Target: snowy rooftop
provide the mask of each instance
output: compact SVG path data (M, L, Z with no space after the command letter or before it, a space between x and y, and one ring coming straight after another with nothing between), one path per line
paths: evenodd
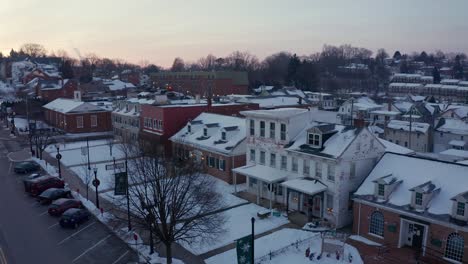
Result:
M108 86L111 91L115 91L122 90L128 88L135 88L135 86L133 84L121 81L122 80L115 79L117 80L107 80L103 82L103 84Z
M399 130L410 131L410 122L408 121L396 120L392 120L388 123L387 127L391 129ZM430 126L429 124L425 123L415 122L411 122L411 131L415 131L423 133L427 133Z
M450 149L440 152L441 153L439 154L448 155L459 157L466 159L468 159L468 151L465 150ZM465 142L464 142L465 144L467 143Z
M298 176L289 176L293 173L263 165L256 164L254 165L248 165L241 167L236 168L231 171L254 178L268 183L272 183L281 181L287 179L288 177L295 178Z
M281 185L293 190L303 193L311 195L315 195L316 194L324 191L327 190L327 186L317 180L305 179L293 179L281 183Z
M452 111L461 118L468 117L468 106L466 105L449 105L446 110L447 111L451 110Z
M254 103L259 104L260 108L272 108L290 106L295 106L299 104L299 98L296 96L292 96L281 95L277 96L269 96L247 97L238 99L238 102L249 103ZM305 104L304 100L302 103Z
M280 109L264 110L260 110L244 111L240 112L242 115L250 117L259 117L274 118L285 119L304 114L310 111L306 109L296 108L278 108Z
M173 136L171 137L171 141L189 145L211 151L228 154L232 152L246 137L245 119L241 118L209 113L202 113L190 122ZM225 132L226 138L222 140L222 133ZM204 128L207 128L207 136L204 135ZM189 133L189 127L190 125L190 132Z
M468 179L467 175L468 167L461 164L437 161L421 158L390 153L386 153L377 164L356 192L355 195L359 196L374 195L375 187L374 180L390 174L401 182L390 195L386 204L393 206L403 207L410 204L412 193L410 189L419 186L428 182L432 183L436 189L440 188L440 192L435 194L428 205L428 212L437 215L451 214L451 198L468 191Z
M435 129L440 132L450 132L450 133L466 135L468 134L468 121L467 121L456 119L445 118L440 120L438 125L439 126Z
M371 112L373 114L384 115L393 116L400 115L401 113L397 111L390 111L380 110L376 110Z
M94 112L105 111L105 109L87 102L78 101L71 99L69 99L59 98L43 106L45 108L54 111L62 113L68 113L89 112Z
M384 145L386 153L387 152L389 152L401 154L413 154L414 152L413 150L406 148L396 144L380 138L377 139Z

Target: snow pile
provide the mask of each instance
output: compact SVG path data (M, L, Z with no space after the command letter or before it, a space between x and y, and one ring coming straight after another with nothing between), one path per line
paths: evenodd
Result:
M40 165L49 175L53 176L58 177L58 171L55 166L52 165L48 163L44 160L41 160L35 157L33 157L32 160Z

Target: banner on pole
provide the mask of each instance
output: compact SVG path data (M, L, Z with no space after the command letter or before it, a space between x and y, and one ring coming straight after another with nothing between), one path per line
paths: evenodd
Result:
M251 260L252 254L252 237L253 236L249 235L244 237L237 240L236 243L236 247L238 264L253 264L253 261Z
M119 173L115 173L115 182L114 195L124 195L126 194L127 186L127 173L125 172L121 172Z

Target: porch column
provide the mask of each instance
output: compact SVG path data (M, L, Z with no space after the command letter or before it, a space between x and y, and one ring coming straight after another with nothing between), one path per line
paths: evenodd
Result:
M289 209L289 190L286 186L286 213L288 213Z
M261 181L257 180L257 204L260 204L260 182Z
M234 193L237 194L237 176L236 172L233 172L233 177L234 189Z

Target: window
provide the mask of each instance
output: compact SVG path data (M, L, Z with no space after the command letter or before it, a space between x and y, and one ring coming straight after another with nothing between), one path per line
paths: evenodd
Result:
M270 153L270 166L272 167L276 167L276 154L274 153Z
M152 127L153 129L157 129L157 120L155 119L153 119L152 123Z
M285 156L281 156L281 168L282 170L286 170L287 168L287 157Z
M260 121L260 137L265 137L265 123L264 121Z
M263 165L265 164L265 151L260 151L260 162L259 163Z
M423 198L423 194L419 192L416 192L415 195L415 204L420 206L421 205L422 205Z
M207 128L205 128L204 127L203 132L204 137L207 137L208 133Z
M286 140L286 126L285 124L281 124L280 129L280 140Z
M215 167L215 158L213 157L208 157L208 166L212 168Z
M270 138L274 139L275 137L275 123L271 122L270 123Z
M384 233L384 217L382 213L378 211L376 211L372 213L370 220L369 233L379 236L383 237Z
M97 115L91 115L91 127L97 127Z
M448 236L447 240L445 252L445 257L450 259L453 260L461 262L463 261L464 245L464 238L460 235L457 233L452 233Z
M383 184L378 184L378 195L380 196L384 196L385 194L385 185Z
M226 161L221 159L219 161L219 170L224 171L226 170Z
M224 141L226 141L226 132L223 131L221 134L221 139Z
M250 161L255 162L256 160L255 155L255 151L256 150L252 149L250 151Z
M331 181L335 181L335 166L331 164L328 164L328 168L327 179Z
M293 157L292 158L292 171L294 172L298 172L298 162L297 158Z
M316 170L315 173L316 177L321 178L322 176L322 165L318 160L316 163L316 168L315 166Z
M307 176L310 175L310 165L308 160L304 160L303 165L303 174Z
M351 163L350 166L350 178L353 179L355 177L356 173L356 167L355 163Z
M457 202L456 214L460 216L464 216L465 214L465 203L459 202Z
M333 195L331 194L327 194L326 196L327 202L326 200L327 204L327 209L333 209L334 202L333 201Z
M76 118L77 128L83 128L83 116L77 116Z
M406 140L404 143L405 148L406 147L408 147L408 142Z
M249 125L250 129L250 135L253 136L255 135L255 124L254 120L250 120L250 127Z
M320 141L321 135L317 134L309 133L308 136L308 144L314 146L320 147Z

